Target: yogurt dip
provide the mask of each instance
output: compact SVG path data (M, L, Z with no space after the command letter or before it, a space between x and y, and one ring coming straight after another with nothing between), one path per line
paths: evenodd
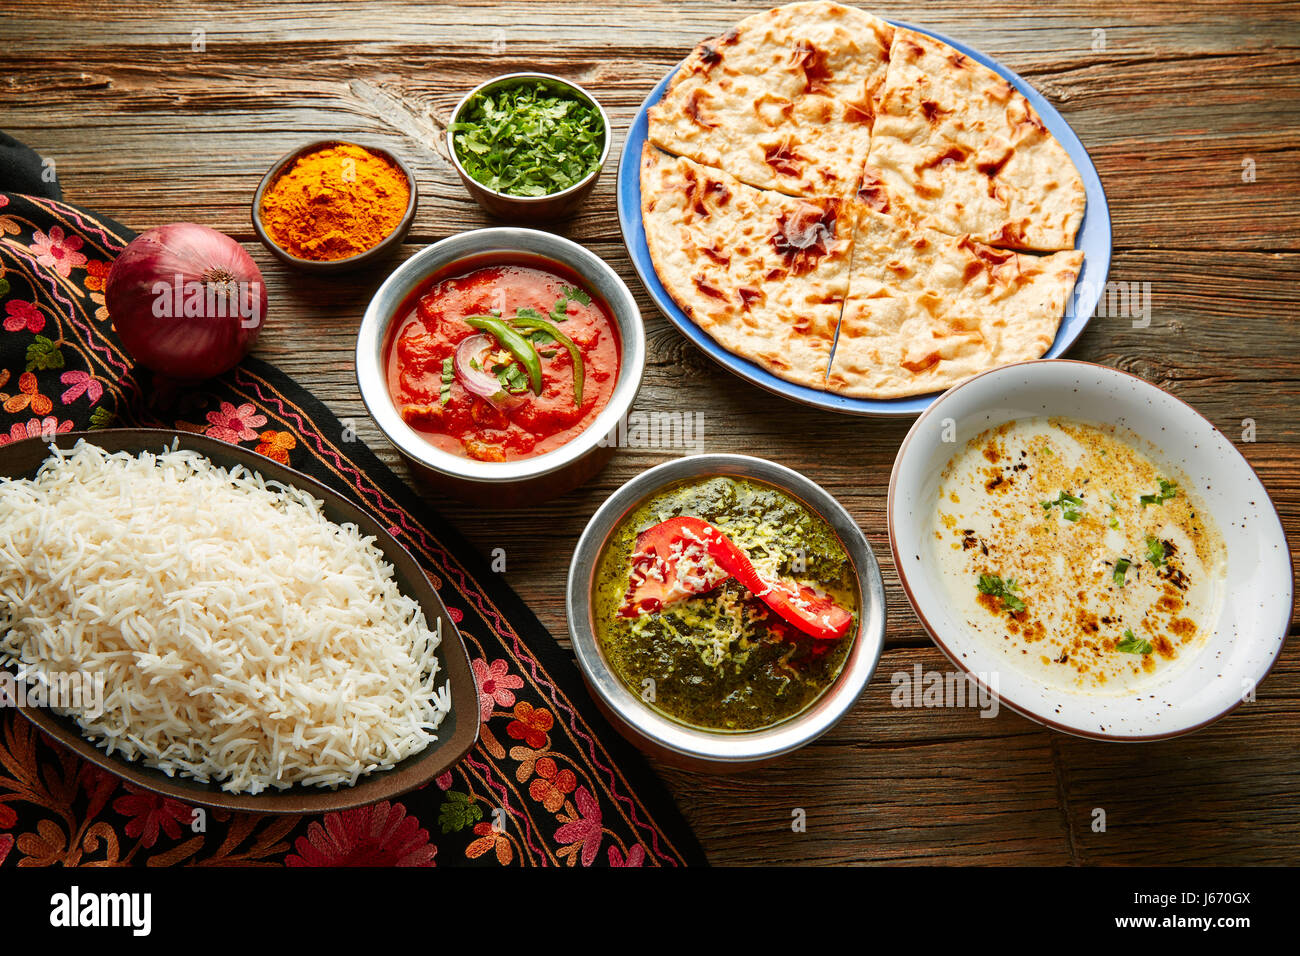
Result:
M1104 695L1130 695L1166 679L1195 656L1213 630L1223 602L1226 573L1226 548L1213 520L1179 477L1160 468L1149 456L1111 429L1060 418L1017 419L978 435L952 458L941 475L930 540L951 606L980 640L998 651L1007 664L1055 688Z

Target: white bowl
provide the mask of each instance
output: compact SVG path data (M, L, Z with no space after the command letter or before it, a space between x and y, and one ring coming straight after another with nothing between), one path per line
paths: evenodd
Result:
M920 622L949 659L999 697L1001 703L1051 728L1090 738L1120 740L1160 739L1190 732L1211 723L1251 696L1282 650L1292 614L1292 560L1278 514L1257 476L1230 440L1185 402L1134 376L1108 367L1068 360L1041 360L1005 366L979 375L947 391L920 416L901 445L891 476L888 503L889 540L899 577ZM1226 593L1218 622L1194 657L1161 680L1125 697L1066 691L1006 666L1002 657L979 640L950 607L928 540L941 473L954 454L979 433L1012 420L1036 416L1058 416L1115 427L1135 437L1160 466L1186 480L1215 518L1227 548ZM997 675L995 688L980 675Z

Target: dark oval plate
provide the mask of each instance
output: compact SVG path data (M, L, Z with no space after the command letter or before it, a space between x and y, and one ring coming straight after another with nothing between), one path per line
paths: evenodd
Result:
M201 435L162 429L108 429L24 440L0 447L0 478L32 478L49 454L49 443L68 450L81 438L110 452L159 452L176 440L180 448L197 451L221 467L244 466L268 478L306 491L324 502L324 512L332 522L356 524L365 535L372 536L392 566L399 589L419 603L431 628L442 622L442 640L435 654L450 686L452 707L437 731L438 740L388 771L378 771L359 779L354 786L331 789L299 786L252 795L227 793L217 784L172 776L116 755L110 756L86 739L73 721L42 708L18 708L27 719L81 757L135 785L192 804L256 813L301 814L339 810L391 799L427 783L459 761L476 744L478 733L477 689L465 646L452 619L415 558L373 516L316 480L250 450Z

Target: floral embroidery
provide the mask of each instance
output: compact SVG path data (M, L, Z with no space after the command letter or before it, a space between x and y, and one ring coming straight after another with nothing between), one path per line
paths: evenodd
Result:
M479 838L470 843L467 847L465 853L467 858L474 859L486 854L490 850L495 850L496 856L499 863L504 866L510 864L513 859L513 847L508 837L496 831L492 824L484 822L475 825L473 831Z
M9 299L5 304L6 315L3 325L4 329L9 332L26 331L33 333L40 333L44 328L46 320L37 303L13 299Z
M507 733L512 739L522 740L535 749L547 748L549 741L548 734L554 723L551 713L546 708L534 708L529 702L521 701L514 708L514 719L507 726Z
M630 849L625 860L618 846L611 845L608 850L608 856L611 867L641 867L645 859L645 848L640 844L636 844Z
M62 393L60 400L65 405L70 404L84 393L92 405L98 402L103 392L103 386L98 380L83 370L74 370L63 373L60 378L62 384L72 386Z
M4 401L3 406L4 411L13 414L29 408L32 413L39 416L48 415L53 409L53 403L49 398L39 393L36 375L29 371L22 374L19 379L19 393L9 397Z
M559 768L553 757L547 756L536 761L536 776L529 786L530 795L552 813L558 812L563 806L567 795L573 792L577 785L577 778L569 768Z
M407 815L405 806L384 801L377 804L326 814L323 824L313 821L306 835L295 840L295 853L286 858L286 865L299 867L344 866L433 866L437 849L429 840L429 833L420 827L418 819Z
M50 229L48 235L38 230L34 232L30 249L36 256L39 264L53 269L65 278L70 277L72 269L84 266L87 262L87 257L79 251L85 242L80 235L66 236L62 227L54 224Z
M21 441L25 438L50 438L59 434L65 434L73 430L73 421L61 421L52 415L44 419L32 419L25 425L13 425L8 432L0 432L0 445L8 445L12 442Z
M508 674L508 662L500 658L489 664L479 657L470 662L479 692L480 720L485 723L491 718L495 705L510 709L515 703L516 699L512 690L523 688L523 681L520 676Z
M558 819L567 820L555 833L556 840L569 846L560 850L560 855L565 857L568 865L573 866L580 847L582 866L590 866L597 856L603 836L602 815L599 804L584 785L576 790L575 799L579 815L561 815Z
M90 294L90 298L98 307L95 313L95 319L104 323L109 319L105 296L106 279L111 267L110 263L98 260L90 260L86 266L87 276L84 283Z
M260 442L256 447L256 452L286 465L289 465L289 452L296 447L297 441L293 433L281 431L270 430L262 432L259 437Z
M75 424L70 420L59 422L56 417L51 416L43 419L33 418L25 424L14 424L8 433L0 433L0 446L30 438L44 437L49 438L56 434L63 434L73 430Z
M561 857L569 866L675 864L682 859L656 822L628 800L618 756L590 737L589 715L564 703L573 686L553 686L552 661L540 660L528 644L541 633L509 634L510 623L483 610L493 595L441 553L436 517L427 526L410 506L374 499L381 518L412 548L434 587L458 603L447 610L472 643L471 666L480 695L480 744L470 756L397 804L389 803L310 818L208 811L208 834L191 833L192 810L184 803L135 789L46 739L13 712L0 709L0 865L82 865L430 865L450 851L453 862L498 865L538 864ZM0 195L0 214L0 232L25 237L0 246L0 445L114 423L168 426L246 445L282 462L287 458L328 481L332 472L354 492L367 493L355 461L320 438L311 404L289 392L255 362L193 392L148 397L160 387L158 380L136 375L87 337L87 331L113 339L103 293L120 231L110 224L91 224L92 233L55 221L38 199ZM29 281L27 252L82 291L64 312L43 299L44 284Z
M208 436L234 444L258 438L259 434L256 429L267 424L267 417L256 413L255 407L249 402L236 407L232 403L224 401L220 403L220 410L208 412L206 418L209 423L204 432Z
M128 795L119 798L113 802L113 810L125 816L131 817L125 827L126 836L139 837L144 847L154 847L161 832L173 840L180 838L182 827L189 828L194 818L193 809L181 802L143 791L127 785Z

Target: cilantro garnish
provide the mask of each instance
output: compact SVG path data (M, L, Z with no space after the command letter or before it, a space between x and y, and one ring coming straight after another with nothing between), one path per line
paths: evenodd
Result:
M1131 561L1126 558L1121 558L1116 561L1112 577L1115 583L1120 586L1124 586L1127 571L1131 565Z
M547 85L523 83L474 95L451 128L456 157L471 177L491 189L511 196L536 197L553 194L572 187L592 173L599 163L607 134L599 110L585 100Z
M1082 516L1080 509L1085 504L1081 497L1071 495L1062 489L1055 500L1040 502L1046 513L1053 507L1059 506L1065 519L1072 522L1077 522Z
M1145 655L1152 653L1153 647L1150 642L1137 637L1131 629L1126 629L1123 633L1123 640L1116 643L1116 650L1125 653Z
M439 404L444 406L449 402L451 391L451 386L455 378L454 363L452 357L448 357L443 360L441 376L441 382Z
M1139 499L1143 508L1149 505L1155 504L1163 506L1164 502L1175 497L1177 493L1177 484L1169 481L1164 478L1158 478L1159 489L1158 493L1141 495Z
M513 394L521 394L529 389L530 385L528 376L516 362L494 364L492 369L503 389L507 392Z
M1003 580L1000 575L988 574L980 574L977 588L980 593L994 596L1000 598L1002 609L1017 612L1025 610L1026 606L1023 600L1016 596L1015 592L1019 591L1019 587L1014 578Z

